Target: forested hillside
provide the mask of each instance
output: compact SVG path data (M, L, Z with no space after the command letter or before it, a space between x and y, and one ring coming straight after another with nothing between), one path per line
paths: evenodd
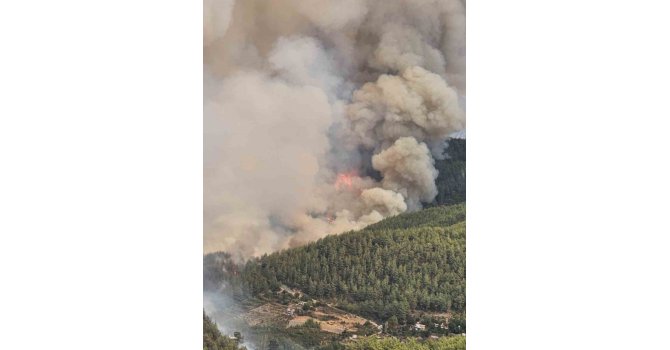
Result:
M446 205L465 202L466 198L466 139L451 139L446 152L449 158L436 161L435 166L439 173L436 183L438 190L438 194L432 205Z
M225 252L217 252L205 255L203 261L203 274L204 290L214 290L218 289L223 281L229 281L233 282L232 278L238 274L238 265L234 262L229 253Z
M428 208L417 212L408 213L388 218L365 228L366 231L415 228L422 227L447 227L465 221L465 203L454 205Z
M431 349L460 350L465 348L465 313L465 244L466 238L465 177L465 139L450 140L447 159L437 161L435 165L440 172L436 182L439 192L435 201L422 210L385 219L362 230L329 236L304 246L274 253L238 265L227 252L207 254L204 258L204 287L206 291L226 294L236 307L227 306L231 318L245 313L249 319L266 320L247 329L241 328L249 344L260 349ZM348 332L337 334L329 333L311 323L287 328L281 323L271 323L280 319L290 323L295 318L311 317L319 322L331 322L335 314L323 314L327 308L334 310L342 309L380 324L380 338L372 337L350 341ZM213 322L204 316L204 349L238 349L237 342L220 333ZM378 329L362 326L352 332L361 336L375 334ZM306 294L278 292L289 287ZM423 331L413 327L418 322L426 326ZM276 308L275 314L262 314ZM431 340L429 336L440 336Z
M400 323L413 322L415 310L463 313L465 309L465 209L463 204L439 207L402 215L385 220L364 230L327 237L305 246L276 253L249 261L240 274L243 285L254 294L274 292L283 284L300 289L312 297L335 301L343 309L378 320L384 321L395 315Z

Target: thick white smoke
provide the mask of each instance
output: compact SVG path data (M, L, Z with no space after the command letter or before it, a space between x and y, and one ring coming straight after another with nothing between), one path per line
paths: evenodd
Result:
M382 186L387 189L401 194L408 202L410 208L420 208L420 202L431 202L437 194L437 189L435 183L438 173L434 166L434 161L426 145L418 142L414 137L402 137L389 147L374 156L372 162L373 167L383 175Z
M441 157L445 139L452 133L464 128L463 110L459 107L457 93L438 75L417 66L413 66L403 70L401 76L389 75L381 75L375 83L367 83L353 94L353 102L349 105L347 114L355 141L369 148L384 149L400 138L409 136L419 141L430 144L436 157Z
M465 3L460 0L288 0L284 1L252 0L206 0L205 5L204 51L205 67L205 149L204 228L206 252L225 250L243 259L307 242L326 235L363 227L387 217L418 208L436 197L434 159L441 159L448 136L465 128Z

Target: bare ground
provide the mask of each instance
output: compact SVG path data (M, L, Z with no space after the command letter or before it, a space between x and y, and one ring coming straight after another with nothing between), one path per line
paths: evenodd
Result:
M266 303L262 305L250 310L243 315L245 322L251 326L273 325L277 326L290 327L299 326L311 319L319 324L322 331L336 334L340 334L345 331L354 332L357 330L357 326L365 324L368 320L329 306L321 306L317 307L309 313L301 315L296 314L301 306L297 304L282 305L277 303Z

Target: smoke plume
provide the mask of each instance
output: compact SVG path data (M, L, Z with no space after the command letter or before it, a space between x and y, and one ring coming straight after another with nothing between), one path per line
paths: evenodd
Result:
M302 244L325 236L363 227L386 217L421 208L437 196L435 159L442 159L449 136L465 129L465 2L460 0L284 0L206 0L204 24L204 168L204 224L205 252L225 250L242 259Z

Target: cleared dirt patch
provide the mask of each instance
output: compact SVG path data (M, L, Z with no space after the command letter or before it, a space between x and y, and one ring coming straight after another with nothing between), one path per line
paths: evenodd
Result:
M326 332L340 334L346 330L348 332L353 332L357 331L357 327L366 323L369 320L328 306L318 307L313 314L317 319L322 320L320 323L321 329Z
M286 314L286 306L274 303L267 303L248 311L243 317L245 321L251 326L266 325L281 325L286 323L291 317Z
M306 322L311 319L314 320L313 318L312 318L308 316L299 316L295 317L289 321L287 327L291 327L303 325ZM316 322L320 322L316 320L315 320Z
M288 305L283 305L276 303L267 303L250 310L244 314L243 318L248 325L252 326L265 326L269 325L285 327L290 327L301 326L310 319L319 324L322 331L330 333L339 334L345 331L355 333L361 325L365 324L368 320L364 318L357 316L329 306L321 306L314 308L307 313L301 310L302 305L293 303ZM369 321L375 326L375 322Z

